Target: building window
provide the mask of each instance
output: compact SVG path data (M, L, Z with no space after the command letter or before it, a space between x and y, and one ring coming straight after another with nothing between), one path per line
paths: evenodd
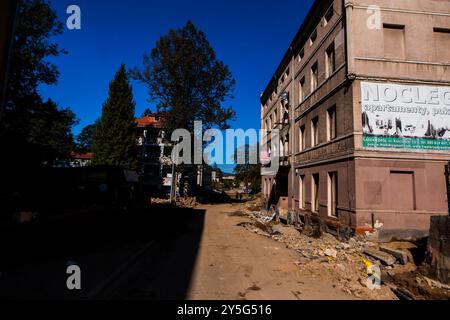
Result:
M319 174L313 174L312 177L312 190L311 208L312 212L314 212L318 213L319 211Z
M436 27L433 29L434 33L435 49L434 47L435 55L435 61L447 63L448 62L450 62L450 50L447 48L450 48L450 28L444 28Z
M385 58L396 59L405 59L405 27L406 26L402 25L383 23L384 48L384 52Z
M317 62L312 66L311 71L311 92L312 92L316 90L318 85L318 64Z
M273 119L271 114L269 117L269 130L272 130L273 126Z
M311 34L310 41L310 46L312 46L316 40L317 38L317 30L313 30L315 31Z
M301 62L303 60L304 56L304 49L301 49L301 50L298 56L298 61Z
M334 42L333 42L326 51L325 62L326 60L326 78L328 78L334 73L336 69L335 54L335 47Z
M335 139L337 135L337 130L336 111L336 106L334 106L327 110L327 140L329 141Z
M305 79L304 77L300 80L299 85L299 103L302 103L304 101L305 95Z
M300 127L299 132L299 151L301 152L305 150L306 148L306 138L305 136L306 132L305 127L304 125Z
M305 202L306 196L306 191L305 176L303 175L302 174L299 178L299 208L301 209L305 209L306 205L306 200Z
M328 173L328 215L333 217L337 217L338 195L338 178L337 172L332 172Z
M273 117L274 121L274 125L275 127L278 121L278 114L276 108L274 111L274 119Z
M325 14L324 19L324 26L326 26L331 20L334 14L334 6L332 5L327 11Z
M311 121L311 147L318 145L319 138L318 125L319 119L320 118L316 117Z

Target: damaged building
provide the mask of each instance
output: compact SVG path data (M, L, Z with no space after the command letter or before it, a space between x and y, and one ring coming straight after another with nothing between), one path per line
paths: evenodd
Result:
M450 1L414 0L408 1L322 0L314 3L261 97L261 126L269 133L276 128L280 130L280 149L271 151L280 154L280 169L277 173L263 170L262 186L267 208L278 207L290 221L310 219L319 221L331 231L350 229L357 233L375 232L380 240L419 238L428 235L431 216L448 215L444 167L450 156Z
M159 113L145 115L140 118L136 119L136 123L138 132L138 169L144 189L152 195L167 194L170 192L172 172L172 164L171 157L172 147L170 142L165 135L163 118Z
M138 170L140 177L140 181L145 192L153 196L169 196L172 184L172 151L173 147L170 138L166 133L164 123L164 116L160 113L150 113L135 120L137 126L138 134L138 155ZM208 190L212 190L212 168L205 164L197 166L196 173L191 176L175 171L176 179L175 187L177 195L195 195L197 189Z

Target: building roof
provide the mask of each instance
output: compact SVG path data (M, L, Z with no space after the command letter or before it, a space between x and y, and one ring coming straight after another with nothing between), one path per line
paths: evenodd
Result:
M162 119L163 119L160 113L156 113L146 116L144 116L135 120L135 121L139 128L140 127L144 127L155 126L157 127L162 125L163 121Z
M94 159L93 158L93 153L89 152L88 153L80 154L75 152L71 152L70 157L73 159L90 160Z

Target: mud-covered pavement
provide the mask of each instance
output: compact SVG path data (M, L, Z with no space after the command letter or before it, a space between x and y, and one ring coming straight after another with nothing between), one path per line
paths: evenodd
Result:
M249 219L233 214L241 205L224 204L198 207L198 212L204 212L204 220L201 225L194 220L186 227L186 231L176 237L170 238L156 244L143 256L121 277L102 294L101 298L138 299L241 299L265 299L269 300L288 299L292 300L315 299L356 299L352 295L344 293L330 282L321 280L302 273L295 263L299 254L272 240L250 232L239 225ZM171 222L169 222L160 228L170 228ZM186 269L186 264L193 267Z

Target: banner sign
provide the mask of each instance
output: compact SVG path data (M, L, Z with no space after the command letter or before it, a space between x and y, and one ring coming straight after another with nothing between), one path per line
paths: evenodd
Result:
M408 149L417 150L450 151L450 87L441 87L402 85L384 83L361 82L361 95L363 138L363 147L370 148Z

